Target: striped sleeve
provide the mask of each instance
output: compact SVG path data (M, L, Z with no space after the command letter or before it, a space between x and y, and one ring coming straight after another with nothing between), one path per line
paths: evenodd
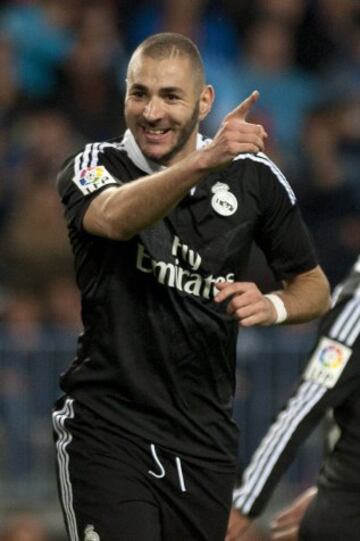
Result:
M244 153L239 155L235 158L235 162L237 160L251 159L249 160L265 165L272 173L285 190L291 203L291 205L295 205L296 201L296 197L294 192L286 177L276 164L271 160L269 158L266 154L260 152L256 154L250 153Z
M58 189L62 202L65 207L65 214L68 224L74 225L76 229L81 229L83 217L92 199L107 187L119 185L122 183L113 173L107 150L110 148L116 148L116 145L109 143L90 143L85 146L83 150L67 161L58 176Z
M358 387L360 379L360 364L353 354L353 348L359 348L360 320L360 297L355 297L338 304L324 317L317 343L311 354L303 376L299 382L294 393L279 413L255 452L243 474L241 486L233 491L233 506L243 514L252 517L259 515L267 503L276 485L294 457L298 448L323 417L327 410L339 404Z
M348 301L336 320L331 327L329 334L330 338L343 343L349 347L353 347L356 340L358 340L360 332L360 297L356 295Z

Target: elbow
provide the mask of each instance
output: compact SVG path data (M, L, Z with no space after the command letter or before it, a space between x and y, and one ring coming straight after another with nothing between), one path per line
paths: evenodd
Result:
M319 303L318 308L318 312L317 316L321 317L327 313L331 307L331 298L329 294L326 298L323 299L323 302Z
M329 287L328 293L324 299L323 305L322 307L322 311L320 315L323 315L329 311L331 307L331 298L330 289Z
M131 239L137 232L134 226L135 221L128 214L119 201L114 197L118 195L120 188L110 188L103 192L91 202L83 218L83 227L85 231L93 235L104 237L116 241L126 241Z
M323 316L331 307L331 290L329 282L325 274L323 274L320 287L321 289L321 293L320 298L318 304L318 316Z
M117 241L127 241L135 236L136 232L134 231L124 223L120 220L115 220L107 219L107 227L106 236L112 240Z
M288 318L289 323L307 322L322 316L329 310L331 305L330 286L327 277L319 266L303 274L297 276L292 282L288 282L286 290L288 294L287 300Z
M115 241L129 241L137 232L134 227L136 221L129 211L122 198L118 197L122 194L122 188L117 188L110 191L104 192L104 197L99 208L98 219L104 227L105 236Z
M86 232L96 236L104 237L116 241L126 241L131 239L136 234L123 220L109 212L109 213L102 212L101 215L91 216L90 213L84 217L83 224L84 229Z
M315 306L315 317L319 317L324 315L331 307L331 290L329 282L327 277L320 266L317 267L308 273L306 274L309 279L309 283L310 289L309 288L310 295L313 299L313 306Z
M105 235L112 240L117 241L127 241L131 239L137 232L132 225L132 221L130 217L124 212L120 213L118 208L113 205L104 205L102 211L101 220L105 227Z

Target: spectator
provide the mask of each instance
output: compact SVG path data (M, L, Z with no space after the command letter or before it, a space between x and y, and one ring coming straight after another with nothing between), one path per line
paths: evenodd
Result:
M17 287L22 286L41 293L43 285L47 283L49 278L68 271L71 267L70 252L67 246L67 233L62 221L62 212L53 187L47 177L37 184L35 191L32 187L20 193L8 222L7 229L3 245L3 256L6 264L7 280Z
M204 59L217 59L224 62L233 61L237 58L237 42L238 38L235 25L221 2L205 0L163 0L151 3L143 2L140 9L130 18L127 35L128 49L131 50L148 35L158 32L165 31L181 33L193 39L198 43Z
M122 113L123 93L125 74L125 63L122 39L118 32L116 12L110 8L108 4L103 5L93 1L84 7L77 35L77 40L63 72L63 82L61 94L62 107L71 117L78 130L85 138L97 140L114 137L123 130L123 117ZM119 79L122 83L119 88Z
M14 68L14 61L12 48L9 40L2 37L0 40L0 85L1 89L0 98L0 121L4 122L11 114L16 106L19 92L18 86L18 82Z
M15 68L22 93L30 100L48 100L55 97L57 88L57 71L69 55L73 45L73 38L70 26L73 10L69 9L71 2L67 1L59 3L54 0L42 0L31 5L21 4L11 4L3 13L1 23L2 32L11 42L15 55Z
M75 145L76 135L63 113L52 109L45 109L21 115L13 127L16 144L8 148L4 142L4 171L8 171L5 179L3 205L2 258L3 274L7 282L24 286L33 286L38 292L52 273L59 274L69 269L69 251L66 245L66 232L62 222L62 210L55 197L54 183L57 169L71 146Z
M357 23L358 25L360 6L358 0L345 0L340 2L337 0L316 0L308 2L306 14L298 34L298 58L301 64L306 67L314 70L326 76L328 66L341 57L344 58L344 53L349 47L349 37L352 32L351 28ZM324 86L322 90L327 90Z
M53 185L57 170L67 154L74 146L79 138L73 127L72 123L63 111L57 108L44 106L31 109L20 116L14 126L16 142L21 149L21 158L17 172L18 177L15 182L21 193L25 187L32 185L34 187L41 181L38 179L48 176L48 183Z
M30 422L32 409L32 390L30 386L30 377L32 366L29 361L31 360L33 351L38 351L40 344L43 344L44 338L41 322L41 305L39 299L33 294L18 291L8 295L0 328L0 363L1 375L0 398L0 409L5 432L4 438L7 476L12 479L14 492L19 495L24 489L23 484L25 480L28 484L31 467L31 455L29 451Z
M360 192L358 186L352 180L352 170L344 159L345 141L351 148L350 141L354 142L353 150L357 149L355 144L360 138L360 125L352 121L357 118L355 104L342 96L340 100L324 104L318 107L309 115L303 137L303 147L305 151L303 171L299 171L299 194L305 218L310 225L321 260L332 286L341 280L360 248L360 227L359 212Z
M257 88L260 92L262 98L258 108L258 114L270 134L270 139L275 146L273 153L277 154L281 153L283 166L287 169L297 166L297 162L299 147L299 139L306 112L317 100L319 87L316 77L296 67L295 62L295 41L292 27L285 24L275 19L263 18L255 21L246 33L244 45L244 55L237 69L237 77L235 85L240 95L246 95L250 88Z

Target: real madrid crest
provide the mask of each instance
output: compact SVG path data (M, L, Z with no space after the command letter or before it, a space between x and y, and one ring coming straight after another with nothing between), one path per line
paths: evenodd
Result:
M211 189L214 195L213 195L211 200L211 204L214 210L219 214L223 216L229 216L233 215L236 211L238 207L238 202L234 194L230 192L230 188L226 183L217 182Z

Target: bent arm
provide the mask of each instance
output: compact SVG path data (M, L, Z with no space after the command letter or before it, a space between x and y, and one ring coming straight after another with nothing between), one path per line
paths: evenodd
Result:
M193 187L203 178L204 173L199 160L200 154L196 151L177 164L163 171L141 178L118 187L109 188L100 193L90 204L83 218L83 227L89 233L110 238L114 240L127 240L140 231L164 217L187 193Z
M285 323L298 323L308 321L324 314L330 306L330 289L328 281L320 267L317 266L311 270L297 275L284 283L284 289L274 292L283 302L286 313ZM238 320L240 326L247 327L257 325L266 326L274 324L278 321L278 314L274 305L268 297L261 292L255 283L249 282L217 283L217 289L221 291L215 296L215 302L222 302L228 299L227 312Z
M100 193L90 204L83 218L83 227L89 233L110 238L114 240L127 240L145 228L157 222L169 213L185 195L205 177L208 172L228 164L238 154L246 152L257 152L264 149L264 142L267 136L262 126L246 122L245 118L253 104L258 98L258 93L254 92L233 111L227 115L211 143L201 149L196 150L180 161L162 171L136 180L116 188L109 188Z

